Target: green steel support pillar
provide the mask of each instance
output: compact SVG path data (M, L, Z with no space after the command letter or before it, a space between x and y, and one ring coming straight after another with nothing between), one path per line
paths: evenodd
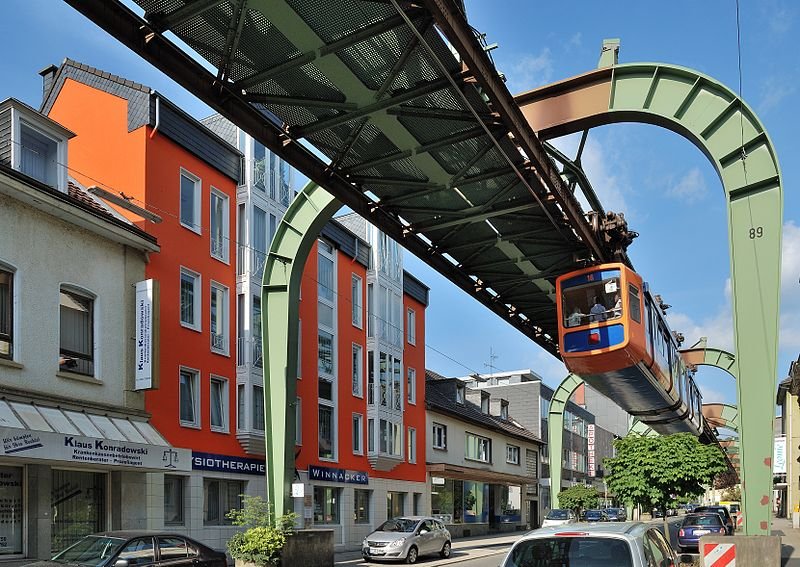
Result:
M284 216L277 230L267 258L262 284L262 329L264 361L263 369L267 484L267 499L274 513L273 518L277 518L292 510L290 486L294 476L295 416L300 282L309 252L323 227L341 206L340 202L322 188L311 182L297 195Z
M562 382L553 394L548 415L548 447L551 488L551 508L558 508L558 494L561 490L562 462L564 419L564 413L568 401L577 388L584 383L580 377L574 374L569 374Z
M516 100L532 127L545 139L617 122L649 123L669 129L688 139L700 149L714 166L722 182L727 205L736 361L737 397L739 401L741 468L746 535L769 535L771 518L772 464L774 397L777 375L781 245L783 213L781 176L775 149L763 125L753 111L729 88L712 78L689 69L665 64L637 63L607 67L517 96Z

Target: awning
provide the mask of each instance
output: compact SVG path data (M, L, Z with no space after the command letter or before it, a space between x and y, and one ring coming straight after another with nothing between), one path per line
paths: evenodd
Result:
M151 471L191 471L191 451L183 449L174 448L146 421L91 413L10 400L0 400L0 455L26 460L47 461L58 463L86 464L94 466Z
M538 483L538 478L499 472L477 468L454 465L446 463L427 463L427 472L434 476L442 476L461 480L478 481L499 484L525 485Z

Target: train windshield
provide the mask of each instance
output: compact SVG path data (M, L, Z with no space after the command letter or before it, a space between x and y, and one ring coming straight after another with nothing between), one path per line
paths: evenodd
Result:
M619 270L604 270L581 275L562 282L562 310L565 327L575 327L587 324L591 322L600 322L620 318L622 314L622 304L621 279Z

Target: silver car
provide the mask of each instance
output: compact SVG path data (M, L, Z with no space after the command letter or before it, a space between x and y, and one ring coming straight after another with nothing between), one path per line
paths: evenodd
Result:
M574 567L612 566L617 567L646 567L678 564L675 554L659 527L638 522L576 524L538 529L528 533L514 544L500 565L504 567L526 567L532 565L567 565Z
M451 537L449 532L441 521L431 517L415 516L404 516L388 520L367 536L362 543L362 555L365 561L402 560L410 564L415 563L420 555L437 553L443 558L448 558L451 553Z

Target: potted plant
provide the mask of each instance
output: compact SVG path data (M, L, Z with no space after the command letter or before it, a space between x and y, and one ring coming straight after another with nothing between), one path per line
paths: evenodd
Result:
M269 503L264 501L260 496L253 496L243 495L243 508L232 510L225 516L231 520L233 525L245 527L244 531L236 533L227 543L228 551L235 561L237 567L256 567L281 565L281 554L287 538L293 530L296 514L288 514L278 518L277 522L273 523Z

